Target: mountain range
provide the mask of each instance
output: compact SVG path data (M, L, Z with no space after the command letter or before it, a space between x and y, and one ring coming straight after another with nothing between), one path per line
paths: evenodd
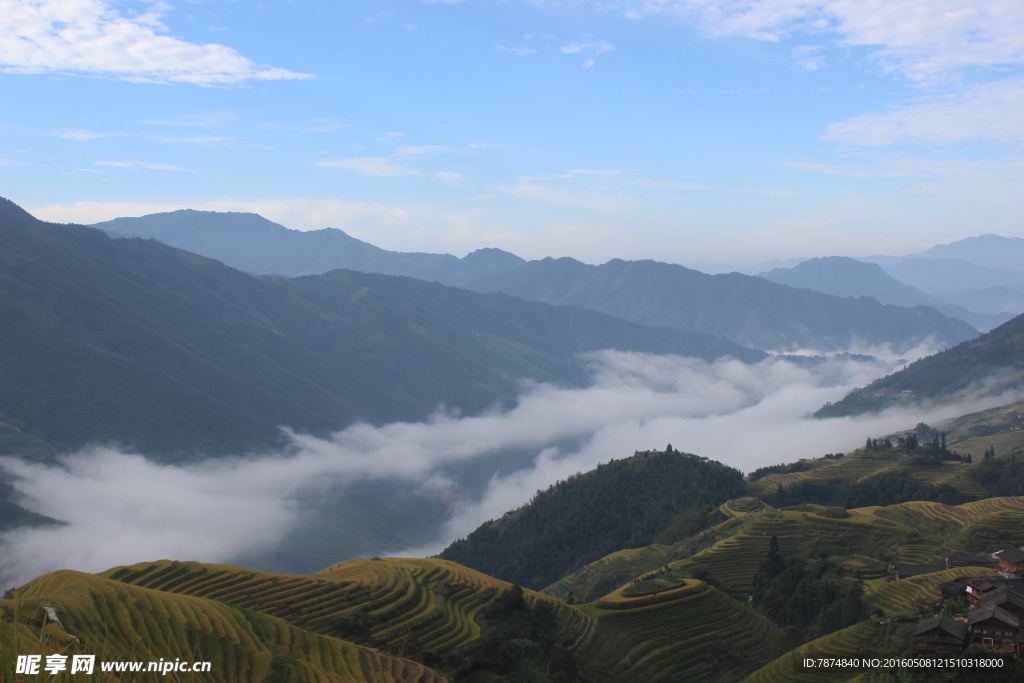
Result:
M914 286L905 284L891 275L878 264L861 261L847 257L834 256L808 259L791 268L781 268L761 273L760 277L796 288L803 288L844 297L870 296L882 303L906 307L929 306L949 316L969 323L977 329L986 331L1012 318L1014 314L1007 312L995 314L978 313L956 304L948 303L951 297L962 300L968 297L948 294L944 297L926 294ZM936 264L953 269L957 266L946 259L935 262L923 259L913 260ZM985 296L986 301L991 299L994 293L988 292Z
M498 404L514 404L525 380L580 385L588 380L579 354L600 349L691 355L711 360L726 355L753 363L766 355L705 334L642 326L582 308L557 307L501 295L486 295L409 278L335 270L323 275L289 278L252 275L151 239L114 239L96 228L40 222L9 201L2 200L0 214L0 420L65 450L93 442L115 441L166 458L238 452L283 444L282 426L321 435L360 420L376 423L423 419L442 406L472 414Z
M737 273L712 276L677 265L650 261L624 261L615 259L597 267L567 258L527 261L497 249L478 250L459 260L452 255L388 252L332 229L303 232L285 228L254 214L178 211L132 218L122 218L94 225L117 236L149 236L169 244L219 260L247 272L296 276L342 267L360 271L404 275L491 293L497 292L556 305L577 305L645 325L663 326L718 336L741 345L772 351L811 349L822 351L848 350L853 346L891 345L901 352L927 340L947 346L975 336L975 328L920 305L911 312L868 299L851 300L818 292L801 291Z

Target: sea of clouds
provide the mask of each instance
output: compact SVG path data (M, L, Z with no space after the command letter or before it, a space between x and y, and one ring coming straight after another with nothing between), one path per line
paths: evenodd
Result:
M866 439L1007 401L1003 396L939 407L891 410L879 415L822 420L809 417L818 407L892 370L896 361L840 356L810 364L776 357L751 365L728 359L710 363L698 359L606 351L587 356L594 380L584 389L542 384L526 386L515 408L462 417L441 411L424 422L350 426L326 440L292 432L293 449L284 454L254 454L175 465L155 463L141 454L99 445L61 456L58 467L4 457L0 463L12 475L23 506L68 524L15 530L0 534L0 586L17 586L43 573L64 568L95 572L119 565L164 558L226 563L274 548L300 523L303 502L328 489L397 481L445 505L446 514L412 548L380 547L379 554L422 556L435 553L481 524L529 501L536 491L606 461L671 443L676 449L709 457L743 470L853 449ZM512 471L495 465L485 484L472 489L459 480L459 468L474 464L487 467L497 454L512 451L529 454Z

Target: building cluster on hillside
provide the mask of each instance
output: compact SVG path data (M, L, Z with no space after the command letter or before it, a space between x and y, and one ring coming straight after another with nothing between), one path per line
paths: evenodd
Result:
M933 606L940 607L948 600L962 599L967 608L967 616L955 618L944 614L920 620L912 636L920 652L940 652L961 651L971 646L1005 654L1024 655L1024 552L1024 548L1011 547L994 553L982 553L975 555L949 555L944 565L902 566L894 568L897 579L959 567L979 566L997 569L999 576L957 578L940 586L942 598ZM930 567L930 571L917 571Z

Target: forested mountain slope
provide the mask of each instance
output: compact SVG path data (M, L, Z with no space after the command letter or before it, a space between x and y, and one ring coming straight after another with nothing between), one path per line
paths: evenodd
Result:
M854 390L840 401L823 407L815 413L815 417L830 417L855 414L882 409L901 402L946 400L971 389L993 393L1019 388L1024 365L1024 315L1019 315L1006 323L974 339L915 362L897 372L881 378L862 388Z
M724 501L743 495L744 489L741 472L720 463L677 451L635 453L633 457L612 461L586 473L576 475L538 493L530 503L482 525L466 537L451 544L439 556L507 580L539 589L582 566L618 549L643 546L658 541L668 542L689 536L708 523L708 514Z
M474 414L498 402L514 403L523 379L582 385L587 378L577 354L604 348L699 356L710 360L727 354L748 361L760 360L765 354L705 335L644 327L581 308L555 307L499 295L487 295L406 278L341 271L295 279L254 276L153 240L112 238L96 228L40 222L7 200L0 201L0 377L0 420L63 449L96 441L119 441L150 453L168 455L235 452L280 443L279 425L320 434L361 419L376 422L423 419L441 404Z
M677 265L650 261L625 261L616 259L596 267L569 258L547 259L530 262L518 268L475 278L465 286L478 291L499 292L558 305L579 305L640 323L662 325L716 335L735 342L768 350L816 349L826 351L873 344L891 344L898 350L908 349L927 339L948 346L976 336L977 331L966 323L946 316L929 307L904 308L882 304L868 297L850 299L787 286L737 273L709 275Z

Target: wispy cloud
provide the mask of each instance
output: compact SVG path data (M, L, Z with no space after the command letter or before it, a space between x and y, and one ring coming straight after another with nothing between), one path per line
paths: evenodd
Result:
M592 40L584 38L580 40L574 41L561 46L559 50L562 54L571 55L580 55L586 58L582 64L583 68L591 68L595 66L597 57L612 51L616 48L610 43L603 40Z
M155 141L168 144L220 144L234 141L235 137L229 136L197 135L191 136L158 136L152 137Z
M452 151L448 146L442 145L405 145L397 148L394 154L396 156L426 156L446 153Z
M1013 0L890 0L886 2L851 2L844 0L592 0L591 4L602 10L618 12L630 18L663 14L678 15L694 19L711 35L732 35L777 42L795 35L822 38L835 35L842 45L868 48L882 66L918 80L928 79L949 71L970 67L1020 63L1024 58L1024 6Z
M596 187L592 186L582 187L564 182L566 176L521 176L514 183L496 188L499 193L531 201L535 201L557 206L575 207L599 213L609 213L619 211L633 204L631 198L619 191L606 187Z
M1024 79L1012 78L967 87L956 93L922 103L896 108L888 112L869 114L830 124L822 137L826 140L847 145L874 147L903 143L947 144L973 139L1024 144L1024 118L1020 114L1024 109Z
M88 141L106 136L106 133L101 133L79 129L69 129L67 130L61 130L54 133L54 136L65 139L79 141Z
M16 73L47 73L54 72L101 75L133 81L170 83L181 82L201 85L236 84L250 79L261 80L304 79L313 76L278 68L259 65L231 48L217 44L200 45L162 34L169 30L161 21L161 12L170 7L163 3L154 3L148 12L130 16L123 14L111 3L101 0L0 0L0 69Z
M711 364L696 359L601 351L591 356L593 383L577 390L547 385L527 387L514 408L461 419L442 412L423 422L374 426L358 423L324 440L294 433L292 455L267 454L200 462L184 466L158 465L136 454L100 447L65 456L61 466L51 467L10 458L4 460L24 498L23 503L38 512L71 522L65 527L4 531L0 575L5 585L17 585L41 573L65 567L92 572L118 565L171 556L220 563L275 545L299 521L298 506L311 494L337 484L400 480L451 502L451 518L435 520L436 537L423 539L431 544L402 554L432 553L486 521L527 502L537 489L636 450L672 444L679 449L714 458L744 470L859 446L866 434L879 435L976 407L965 404L936 411L908 410L858 418L808 420L807 412L886 371L884 364L836 359L810 370L776 359L749 366L728 359ZM465 462L487 467L487 458L512 450L533 454L515 473L495 473L483 493L472 493L451 468Z
M235 122L239 117L237 113L226 111L215 111L195 114L187 114L169 119L147 120L140 121L137 123L148 125L208 128L225 126Z
M388 157L358 157L336 160L325 160L317 162L317 166L328 168L341 168L366 175L384 177L421 175L420 171L393 163Z
M152 163L132 160L126 161L95 161L94 163L99 166L134 169L159 170L181 172L196 172L194 171L177 166L165 164Z

